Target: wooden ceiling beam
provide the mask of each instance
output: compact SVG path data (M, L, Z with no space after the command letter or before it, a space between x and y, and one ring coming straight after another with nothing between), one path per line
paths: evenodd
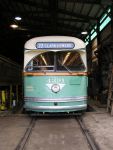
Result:
M9 0L12 2L16 4L17 3L19 3L23 5L27 5L32 7L36 7L46 9L48 9L48 6L47 5L34 1L36 2L32 1L24 0L19 0L13 1L15 0Z
M76 2L77 3L90 4L95 4L102 5L100 4L108 5L112 3L112 0L68 0L68 2L72 2L72 3ZM66 1L64 0L59 0L62 1Z
M97 21L99 19L94 17L93 17L80 14L73 12L68 11L63 9L58 9L58 13L59 13L71 16L79 18L86 19L86 20L89 19L87 20Z
M68 18L60 18L62 17L58 18L58 21L65 21L74 22L78 22L89 23L89 20L87 19L80 19Z
M78 31L76 32L81 32L82 29L77 27L73 25L74 26L67 24L58 23L58 27L62 28L63 30L63 28L69 30L76 31L74 32Z

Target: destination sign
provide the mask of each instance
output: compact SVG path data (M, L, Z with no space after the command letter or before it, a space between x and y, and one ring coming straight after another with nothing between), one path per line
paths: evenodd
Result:
M37 42L36 44L36 48L39 49L73 49L75 46L76 45L72 42Z

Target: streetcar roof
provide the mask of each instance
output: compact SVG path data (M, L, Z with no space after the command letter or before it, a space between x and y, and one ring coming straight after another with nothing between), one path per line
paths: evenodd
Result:
M70 50L78 50L85 49L86 46L84 42L81 40L77 38L68 36L43 36L41 37L36 37L31 39L26 42L24 46L25 50L44 50L45 52L45 49L49 51L52 50L50 51L54 51L58 50L56 51L67 50L65 49Z

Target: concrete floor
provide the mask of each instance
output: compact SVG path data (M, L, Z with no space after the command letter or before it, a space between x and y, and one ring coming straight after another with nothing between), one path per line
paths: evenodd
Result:
M30 118L24 116L24 117L9 116L7 117L0 117L0 150L14 150L21 138L26 129L29 124L30 120Z
M102 108L100 112L100 110L96 112L94 112L86 113L83 118L84 118L85 124L89 130L91 134L92 134L95 139L95 140L98 144L101 150L113 150L113 117L111 116L109 116L111 115L107 113L106 110L103 109L102 111Z
M85 138L84 137L78 124L74 118L64 117L66 118L56 118L51 117L53 118L41 118L37 120L35 126L32 131L32 133L26 145L25 149L28 150L73 150L77 149L78 150L89 150L89 147ZM18 116L18 117L14 115L15 116L1 117L0 118L0 150L14 150L25 132L30 122L30 120L32 119L27 116Z
M28 150L76 150L89 150L89 148L84 136L81 131L79 126L76 121L72 117L58 118L59 117L55 118L51 117L53 118L39 118L36 122L36 124L33 130L25 149ZM101 150L113 150L113 117L112 117L107 113L105 109L97 108L99 109L94 109L97 111L90 112L86 112L84 116L83 117L84 122L88 129L95 139L99 146ZM0 150L14 150L17 145L22 137L28 126L31 120L31 118L26 115L13 115L5 116L2 114L0 118Z
M37 121L34 129L31 136L30 137L29 141L26 147L26 150L76 150L74 149L81 150L89 150L89 148L86 140L83 135L79 126L75 119L68 118L66 117L67 118L55 119L56 118L50 119L42 119Z

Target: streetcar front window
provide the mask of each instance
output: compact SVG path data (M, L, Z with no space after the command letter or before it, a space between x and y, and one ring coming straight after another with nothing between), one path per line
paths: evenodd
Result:
M74 51L75 52L59 52L57 55L57 70L60 71L60 70L63 71L67 70L70 71L81 71L85 70L85 66L83 62L79 53Z
M26 71L35 71L33 72L40 71L54 71L54 53L52 52L45 52L47 53L43 53L38 55L31 60L26 67Z
M34 72L39 71L43 72L41 71L48 71L46 72L50 71L54 72L61 71L81 71L85 70L85 66L83 62L79 53L75 51L63 51L59 52L47 52L40 54L32 59L28 64L26 67L26 71L32 72L32 71Z

